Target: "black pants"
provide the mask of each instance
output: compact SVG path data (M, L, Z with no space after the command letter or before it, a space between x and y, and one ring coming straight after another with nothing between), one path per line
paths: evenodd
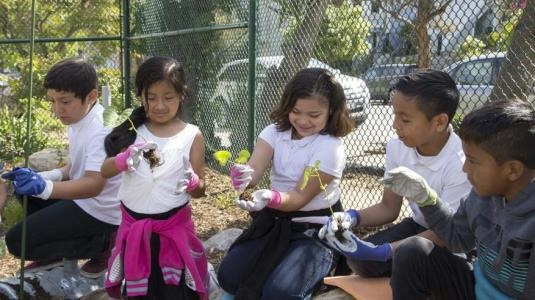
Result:
M38 198L28 197L26 249L26 259L31 260L45 260L66 258L71 259L86 259L96 257L108 248L110 244L110 233L116 230L117 226L103 222L89 215L71 200L43 200ZM22 221L12 227L6 234L5 239L9 251L13 256L21 257L21 243Z
M415 300L424 299L443 299L447 300L464 299L475 299L474 285L475 283L471 266L464 258L454 255L447 249L435 245L430 241L424 238L415 236L408 239L401 243L396 250L393 257L392 274L390 282L392 289L394 300L407 299Z
M365 240L377 245L401 240L418 234L428 229L416 223L412 218L405 218L399 223L385 230L379 232L366 238ZM352 271L364 277L389 277L392 269L392 260L382 262L347 259L347 262Z
M159 263L160 241L160 236L152 232L150 241L151 259L151 272L149 276L147 296L133 297L126 297L129 299L160 300L166 300L179 299L183 300L187 299L196 300L200 298L197 292L191 289L185 284L186 280L185 278L186 270L182 272L180 283L179 285L167 285L164 280L162 271ZM123 206L128 213L137 220L148 218L159 220L163 220L168 219L178 212L184 205L166 212L158 214L145 214L137 213ZM124 295L126 295L126 291L124 290Z

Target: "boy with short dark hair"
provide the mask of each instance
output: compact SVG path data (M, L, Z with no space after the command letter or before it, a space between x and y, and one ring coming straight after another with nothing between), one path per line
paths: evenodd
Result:
M54 113L68 129L69 153L71 163L59 169L37 173L27 168L15 168L1 177L13 181L16 194L29 196L27 226L26 257L33 262L24 268L29 271L46 270L62 264L62 258L75 259L91 259L81 268L81 274L91 278L97 278L106 272L111 240L111 236L120 222L119 202L117 196L120 178L116 177L106 180L100 175L100 167L106 156L104 149L104 138L108 132L103 125L103 107L98 103L97 76L94 66L80 58L70 58L57 63L48 72L43 82ZM21 236L22 224L18 223L6 233L6 244L10 253L16 256L21 256Z
M451 251L466 252L476 247L478 259L475 263L473 272L460 261L444 255L445 250L425 240L417 238L400 244L395 254L391 282L394 299L425 299L429 298L455 299L535 299L535 190L535 110L529 103L516 100L492 102L468 114L461 123L460 132L466 159L463 169L474 187L468 197L462 200L457 211L451 211L433 189L427 184L426 180L411 170L404 168L391 170L384 181L385 186L418 205L431 229L440 236Z
M459 94L455 83L447 73L441 71L426 69L401 77L392 87L391 100L394 112L393 128L398 136L389 141L386 148L386 172L402 165L411 168L429 181L431 186L437 191L451 209L456 210L459 204L459 199L470 191L471 187L462 169L465 157L462 151L461 141L452 129L451 122L458 106ZM355 226L381 226L392 222L398 218L404 197L385 187L381 202L365 209L357 210L352 209L341 213L335 213L328 223L320 230L319 236L325 239L334 248L339 250L347 259L349 265L354 272L365 277L381 277L390 276L393 249L399 241L415 235L422 235L440 244L439 239L430 231L417 205L411 203L412 217L404 219L399 223L375 234L362 241L354 236L339 240L334 233L339 229L335 219L340 219L342 227L349 234L348 229Z

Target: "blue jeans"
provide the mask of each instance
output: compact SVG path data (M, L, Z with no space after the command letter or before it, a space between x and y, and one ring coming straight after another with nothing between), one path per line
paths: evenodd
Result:
M311 299L313 293L316 288L335 266L338 256L333 251L316 240L310 239L299 239L292 240L284 258L268 277L264 285L262 293L262 299ZM242 282L243 272L250 259L250 253L257 245L255 239L236 246L228 253L219 267L218 280L222 288L227 292L231 294L235 294L238 288L239 283Z

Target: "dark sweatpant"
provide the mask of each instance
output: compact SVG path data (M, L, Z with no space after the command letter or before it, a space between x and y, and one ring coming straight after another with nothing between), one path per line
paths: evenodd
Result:
M26 249L26 259L31 260L45 260L66 258L71 259L86 259L96 257L108 248L110 244L110 232L115 231L117 226L103 222L93 217L84 211L71 200L43 200L38 198L28 197ZM9 252L17 257L21 257L21 243L22 221L12 227L6 234L5 239Z
M366 238L365 240L377 245L401 240L418 234L426 230L426 228L418 224L411 218L405 218L399 223L385 230L379 232ZM347 262L352 271L364 277L386 277L390 276L392 268L392 260L382 262L347 259Z
M474 285L475 283L471 266L464 258L454 255L446 248L436 246L430 241L424 238L415 236L408 239L401 243L396 250L393 257L392 274L390 282L392 289L394 300L409 299L413 300L426 299L443 299L447 300L464 299L475 299Z

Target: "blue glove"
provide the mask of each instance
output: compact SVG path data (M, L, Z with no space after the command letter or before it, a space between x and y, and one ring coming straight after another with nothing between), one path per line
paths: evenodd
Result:
M392 254L392 246L388 243L379 245L375 245L369 242L364 241L360 239L349 230L344 230L340 241L335 235L327 235L325 238L328 244L335 249L336 249L346 257L357 260L380 261L384 262L391 258Z
M334 235L337 231L342 230L348 230L356 226L360 223L360 213L356 210L350 209L345 212L336 212L332 214L329 218L327 222L319 231L318 236L320 239L324 239L328 235Z
M2 175L2 178L7 179L12 181L15 188L15 193L19 195L26 195L35 196L39 198L45 199L49 198L52 191L53 185L52 181L48 180L44 180L42 177L32 170L28 168L23 168L17 167L13 169L13 170Z

